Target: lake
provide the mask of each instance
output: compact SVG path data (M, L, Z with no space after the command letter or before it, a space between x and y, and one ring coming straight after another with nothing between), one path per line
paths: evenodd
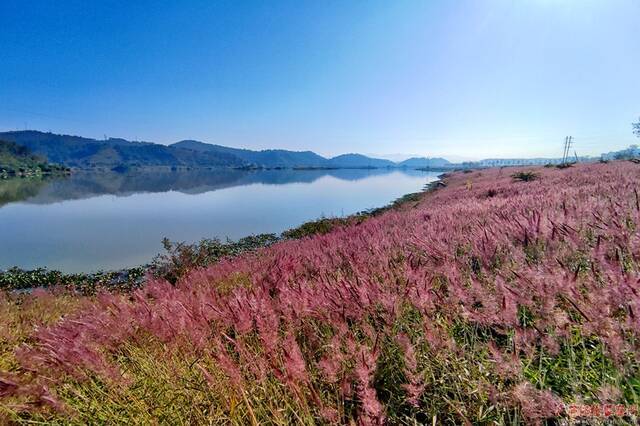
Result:
M147 263L162 250L161 240L166 237L173 241L195 242L203 238L237 239L251 234L280 232L321 217L338 217L385 205L405 194L419 191L428 183L437 179L439 173L410 170L360 170L350 169L328 170L272 170L254 171L224 170L134 172L128 173L77 173L65 179L43 180L14 179L0 182L0 269L16 266L27 269L46 267L67 272L86 272L131 267Z

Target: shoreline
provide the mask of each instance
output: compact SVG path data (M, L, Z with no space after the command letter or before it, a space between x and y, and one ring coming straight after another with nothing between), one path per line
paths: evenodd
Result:
M143 286L147 276L161 277L170 280L177 280L175 270L194 267L203 267L214 263L225 257L233 257L257 250L285 240L300 239L314 235L327 233L336 227L361 222L369 218L418 200L423 196L445 186L444 180L448 176L448 172L443 172L433 181L425 184L421 191L404 195L383 206L359 212L343 217L314 219L277 234L258 234L246 236L235 241L231 240L222 241L217 238L205 238L191 244L172 242L165 238L163 242L165 252L159 253L146 264L113 270L100 270L88 272L70 273L44 267L25 269L15 266L0 270L0 290L15 293L30 292L38 288L63 287L87 294L93 294L99 289L111 291L126 291ZM194 261L187 265L177 265L184 262L184 257L195 257L208 250L214 252L214 256L206 256L205 262Z

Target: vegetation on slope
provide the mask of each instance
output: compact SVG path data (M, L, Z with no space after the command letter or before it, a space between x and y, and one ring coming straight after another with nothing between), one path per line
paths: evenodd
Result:
M259 167L264 168L326 168L337 167L354 168L395 166L393 162L371 158L360 155L350 154L329 159L310 151L294 151L275 149L256 151L245 149L239 149L189 140L178 142L169 146L145 142L129 141L124 139L114 138L99 140L83 137L31 131L13 131L0 133L0 139L11 141L26 147L35 153L50 161L70 167L89 169L94 168L124 170L137 167L214 168L218 167L249 168Z
M105 294L89 298L49 293L0 300L0 315L9 326L1 348L0 398L3 415L18 421L66 420L74 422L268 424L306 423L528 423L575 414L566 404L624 404L619 421L630 421L640 402L640 290L639 286L640 207L637 189L640 167L630 162L611 163L535 169L536 180L517 180L508 172L496 169L449 176L446 188L415 202L413 208L394 210L302 240L290 240L188 272L173 285L160 278L129 294Z
M167 167L239 167L248 164L233 155L200 153L189 150L169 147L157 144L141 142L135 142L113 138L102 140L34 131L15 131L0 133L0 138L7 140L26 147L36 154L48 159L49 161L77 168L101 168L162 166Z
M175 143L171 146L189 149L201 152L230 153L258 167L279 167L288 168L299 167L322 168L373 168L396 167L395 163L388 160L371 158L360 154L347 154L341 155L331 158L325 158L311 151L291 151L274 149L258 151L226 147L192 140L186 140Z
M184 140L171 145L173 147L192 150L197 152L204 153L222 154L233 155L240 158L248 164L259 167L281 167L285 168L305 166L308 167L320 167L327 166L327 160L323 157L310 151L300 151L302 152L274 149L258 151L234 148L211 144L190 140Z
M18 145L14 143L0 140L0 179L6 179L10 177L20 177L39 176L55 174L63 174L68 172L67 168L53 164L48 164L46 160L32 154L28 148Z

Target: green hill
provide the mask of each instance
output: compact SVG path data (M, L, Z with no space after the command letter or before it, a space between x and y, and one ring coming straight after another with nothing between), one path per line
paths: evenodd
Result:
M35 131L16 131L0 133L0 139L8 140L28 148L34 153L42 156L53 162L62 164L68 167L89 168L138 167L158 166L179 167L241 167L247 165L246 162L232 155L223 153L199 153L192 150L176 148L145 142L135 142L113 138L102 140L66 135L60 135Z
M100 140L76 136L55 134L36 131L13 131L0 133L0 138L26 147L33 153L53 162L69 167L85 169L125 169L131 167L234 168L353 168L378 168L401 167L449 164L445 159L412 159L399 164L388 160L372 158L354 153L327 158L311 151L294 151L279 149L253 150L236 148L190 140L184 140L167 146L155 143L134 141L116 138Z
M396 167L395 163L389 160L372 158L359 154L352 153L350 154L345 154L334 157L329 160L329 164L333 167L342 168L379 168Z
M311 151L293 151L274 149L258 151L234 148L211 144L193 140L184 140L171 145L172 147L186 149L203 153L214 153L219 154L224 153L233 155L255 166L271 168L276 167L290 168L295 167L328 167L327 159Z
M394 167L395 163L388 160L377 159L358 154L346 154L331 158L325 158L311 151L294 151L275 149L256 151L252 150L232 148L193 140L184 140L171 145L173 147L187 149L199 152L220 153L232 154L258 167L272 167L294 168L298 167L323 168L375 168Z
M26 147L10 142L0 140L0 178L6 178L16 176L32 176L43 175L66 172L66 168L58 165L50 164L44 159L35 155Z
M447 160L443 158L439 158L435 157L433 158L417 157L413 157L399 163L399 167L414 168L434 168L449 167L453 164Z

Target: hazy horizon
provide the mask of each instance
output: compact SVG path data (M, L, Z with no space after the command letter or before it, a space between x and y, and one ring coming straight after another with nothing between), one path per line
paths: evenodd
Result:
M594 155L623 148L638 141L631 132L631 123L640 116L637 43L640 38L640 3L630 0L595 1L559 0L467 0L454 3L442 1L370 2L365 4L334 2L282 2L274 4L194 1L173 5L159 5L154 2L57 3L5 1L0 5L4 26L0 39L3 50L3 65L0 69L0 130L32 129L97 138L106 136L168 144L187 138L239 148L310 150L327 157L353 152L389 159L413 156L443 157L455 161L495 157L561 157L564 136L573 135L577 155Z

